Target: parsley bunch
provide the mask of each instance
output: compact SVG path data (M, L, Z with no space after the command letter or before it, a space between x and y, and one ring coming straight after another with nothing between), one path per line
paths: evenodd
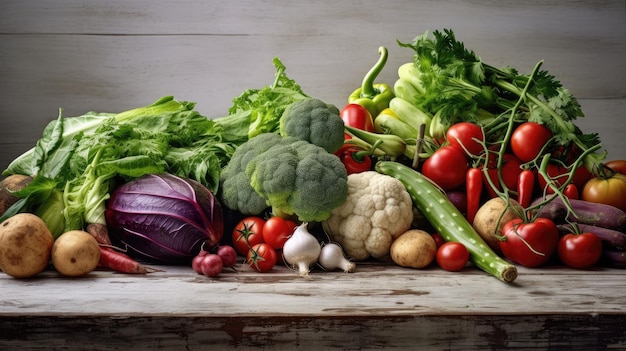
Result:
M584 152L600 144L598 133L585 134L573 123L578 117L585 117L576 98L552 75L540 68L542 61L537 64L535 74L522 74L512 67L497 68L483 62L480 57L455 38L454 31L445 28L443 32L435 30L431 39L428 32L416 37L411 43L397 42L401 46L415 50L414 61L419 81L423 88L423 94L417 95L412 103L433 115L431 135L442 135L444 130L456 122L463 121L475 122L484 128L486 137L499 141L505 134L511 118L516 122L532 121L545 125L553 134L555 143L567 147L575 146ZM604 160L606 154L587 153L583 162L588 169L593 170Z

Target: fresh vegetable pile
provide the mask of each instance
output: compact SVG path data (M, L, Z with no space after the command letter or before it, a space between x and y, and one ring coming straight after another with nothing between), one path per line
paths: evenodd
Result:
M52 120L35 146L14 160L5 171L0 192L0 270L19 279L43 272L50 261L61 275L82 276L98 268L141 275L156 270L155 265L182 264L207 277L215 277L225 270L250 269L267 273L280 263L306 277L317 270L353 272L358 261L386 262L418 270L435 265L453 273L476 267L507 283L517 279L517 265L529 267L557 264L579 269L602 265L626 268L626 159L607 162L597 133L586 134L574 124L584 115L575 97L538 63L530 73L524 74L511 67L497 68L484 62L447 29L417 36L412 42L397 44L410 50L412 59L398 67L398 78L392 85L375 81L387 62L388 50L380 46L378 60L341 109L311 96L285 74L285 66L275 58L276 77L273 83L260 89L248 89L234 99L227 115L211 119L194 109L196 104L164 97L150 105L118 113L91 113Z

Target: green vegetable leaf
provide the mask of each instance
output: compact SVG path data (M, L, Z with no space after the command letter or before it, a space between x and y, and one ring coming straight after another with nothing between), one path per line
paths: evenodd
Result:
M221 126L223 134L223 141L239 145L253 137L263 133L278 131L280 119L287 106L293 102L309 97L302 90L300 86L296 81L289 78L285 73L286 68L278 58L274 58L273 63L276 68L276 76L272 85L259 89L248 89L233 99L233 104L229 109L229 115L214 119L215 122Z

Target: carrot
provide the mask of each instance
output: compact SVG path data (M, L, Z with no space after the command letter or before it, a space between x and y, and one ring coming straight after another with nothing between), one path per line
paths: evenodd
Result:
M106 225L94 223L90 224L87 224L86 231L96 238L97 242L102 245L111 245L111 243L110 239Z
M98 266L114 270L121 273L136 274L146 274L150 272L154 272L159 270L142 265L124 253L114 250L112 246L106 225L93 223L87 226L86 231L92 235L100 245L100 260Z
M102 267L108 268L121 273L136 274L145 274L157 271L156 269L145 266L136 261L123 253L113 250L112 248L100 246L100 259L99 266Z

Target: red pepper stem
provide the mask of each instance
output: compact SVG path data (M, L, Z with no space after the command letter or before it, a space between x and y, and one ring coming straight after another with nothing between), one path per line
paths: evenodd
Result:
M378 92L374 86L374 82L377 77L385 66L388 56L387 50L384 46L380 46L378 50L380 57L376 63L368 72L365 76L362 82L360 97L365 98L372 98L378 94Z

